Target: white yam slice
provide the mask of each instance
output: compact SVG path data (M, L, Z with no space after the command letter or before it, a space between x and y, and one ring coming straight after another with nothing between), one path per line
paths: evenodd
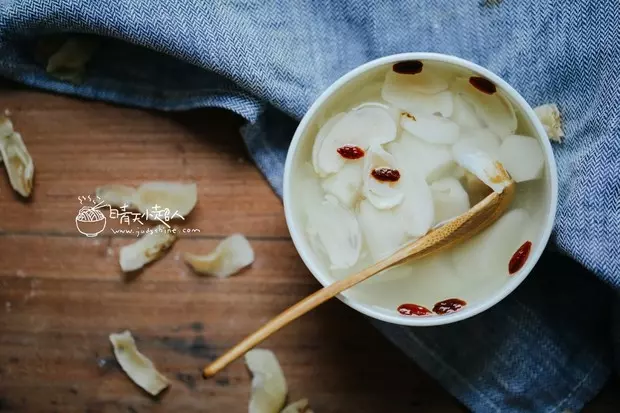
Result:
M363 200L359 206L359 221L364 237L365 242L374 261L377 261L388 256L404 244L406 237L405 229L401 218L394 210L381 210L374 207L372 203L367 200Z
M402 185L405 195L402 204L396 208L396 212L400 218L404 229L407 234L413 237L420 237L426 234L431 227L434 221L434 210L432 194L426 181L421 174L412 171L403 176L403 181Z
M541 146L536 139L530 137L518 135L512 135L505 138L499 150L499 159L516 182L522 182L535 179L540 178L544 165L544 157Z
M475 111L472 105L467 102L464 98L459 95L454 96L453 109L451 119L463 129L479 129L484 127L484 124Z
M444 178L432 183L430 187L433 199L434 209L435 214L434 221L435 224L451 219L468 211L470 207L468 194L458 180L454 178Z
M363 191L366 198L378 209L390 209L403 202L404 194L401 187L400 171L394 157L380 146L377 145L370 148L366 156L364 167L363 186ZM381 171L385 171L391 175L396 174L396 181L386 180L380 180L378 177Z
M472 105L478 117L481 118L490 129L501 137L514 133L517 127L517 120L515 111L512 105L490 81L480 77L471 77L469 78L457 78L452 86L453 91L467 102ZM470 82L487 86L486 92L482 91L474 86Z
M443 77L436 74L431 70L422 69L419 73L410 74L398 73L393 70L388 71L385 78L385 82L383 88L383 93L387 94L392 97L401 98L405 98L409 95L414 94L418 94L433 95L448 89L448 83Z
M108 336L113 348L116 359L123 370L133 382L150 394L156 396L162 391L170 385L170 381L157 370L151 360L138 351L135 341L129 330L121 333L113 333Z
M454 145L452 149L454 157L457 163L467 170L475 175L495 192L501 193L505 187L511 183L510 177L500 162L493 158L487 153L466 145L464 146Z
M349 268L357 262L360 256L362 240L359 225L353 213L339 204L336 198L330 195L326 195L324 201L315 208L308 211L308 221L307 232L314 251L320 251L329 258L332 269L340 269Z
M528 232L527 228L532 227L531 219L527 211L523 209L515 209L506 213L495 223L481 233L465 243L454 247L452 254L455 266L462 276L472 281L481 280L509 275L508 265L512 256L527 239Z
M170 214L182 217L188 215L197 203L197 185L193 183L157 182L148 182L140 185L135 196L135 203L140 212L145 213L149 219L153 219L148 215L154 215L159 210L169 210Z
M281 413L313 413L309 406L309 403L308 399L302 399L290 404L283 409Z
M319 163L319 156L320 150L326 138L329 134L333 128L335 124L339 122L345 115L345 113L338 113L325 122L318 132L314 142L312 153L312 162L314 170L319 176L323 176L328 174L321 171Z
M110 184L99 187L96 190L96 195L103 201L113 207L120 207L122 206L133 207L135 204L136 189L134 187L123 185Z
M468 151L475 150L481 151L487 153L492 158L497 159L499 155L499 150L501 143L500 138L488 129L478 129L469 131L456 143L454 144L453 151L460 152L467 149Z
M13 132L0 138L0 151L12 188L23 197L29 197L31 193L33 185L34 169L34 163L26 147L20 134L16 132ZM5 121L3 129L5 133L9 131L10 122Z
M348 208L352 208L361 195L363 170L363 162L356 162L346 163L342 169L336 173L326 178L322 183L322 187L326 193L334 196L339 200L341 204Z
M219 243L215 250L206 255L197 255L189 253L184 254L185 261L191 266L193 270L199 273L211 275L222 278L224 278L234 274L253 263L254 259L254 252L248 240L242 234L233 234Z
M534 108L534 111L543 125L548 136L552 141L561 142L564 136L559 109L556 104L545 104Z
M137 241L131 244L125 246L120 249L119 257L119 261L121 268L124 272L129 272L137 270L149 263L159 258L170 248L177 238L176 234L164 225L161 224L154 228Z
M447 175L452 171L455 165L450 148L446 145L437 145L426 142L416 138L405 131L399 140L388 144L388 151L395 157L396 162L405 173L414 173L422 175L429 182L431 182L439 177Z
M382 98L396 107L416 116L430 116L438 114L444 117L451 117L453 110L453 95L450 91L446 90L433 95L429 95L421 93L415 93L403 94L396 90L384 87L382 91Z
M280 365L275 355L272 351L263 349L255 349L245 353L245 361L248 368L252 374L252 390L249 403L249 413L279 413L284 405L288 390L286 380Z
M404 112L401 117L400 123L403 128L414 136L430 143L437 144L453 144L458 140L460 133L460 129L458 125L449 119L433 115L428 117L416 116Z
M372 145L378 145L392 141L396 138L397 127L392 114L386 108L375 105L367 106L352 110L336 121L324 138L320 138L320 145L317 149L316 158L314 163L315 171L322 177L340 170L347 160L338 153L338 148L347 145L353 145L365 150Z

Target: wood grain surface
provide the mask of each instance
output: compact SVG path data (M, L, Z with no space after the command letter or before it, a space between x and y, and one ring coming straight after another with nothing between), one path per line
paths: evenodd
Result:
M231 413L247 411L251 378L242 361L237 361L213 379L204 380L199 376L203 365L295 301L319 288L300 260L288 235L281 203L248 158L237 132L242 120L222 110L206 110L172 114L133 109L42 93L0 82L0 109L8 108L36 163L33 200L25 203L13 193L3 172L0 177L0 412L114 413L119 412L200 412ZM288 380L290 400L307 397L316 413L356 412L360 413L451 412L467 411L424 372L388 343L364 318L338 301L331 301L279 332L262 345L276 352ZM97 186L108 183L135 184L150 180L197 181L200 201L183 226L200 230L182 237L165 257L130 279L120 273L117 248L134 240L130 235L112 235L108 229L94 239L79 235L74 224L81 195L92 194ZM256 263L240 275L222 280L192 274L179 257L183 251L207 252L233 231L246 234L256 251ZM172 382L172 387L158 398L149 397L126 377L112 357L108 333L131 329L140 348ZM620 411L617 383L613 383L586 411L610 413Z

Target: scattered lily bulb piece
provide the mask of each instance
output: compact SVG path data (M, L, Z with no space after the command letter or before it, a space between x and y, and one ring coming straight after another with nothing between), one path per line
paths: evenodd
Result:
M511 178L506 171L501 163L493 158L487 153L474 148L455 145L453 147L453 154L456 161L461 166L475 175L495 192L500 193L512 182Z
M0 138L0 151L11 185L15 191L24 197L29 197L31 193L33 185L34 169L34 163L26 147L20 134L16 132L12 132L6 136ZM3 128L7 132L10 125L5 122Z
M364 168L363 187L363 191L366 198L378 209L389 209L398 205L403 201L404 195L400 183L400 172L395 159L391 154L385 151L382 147L377 145L370 148L366 156Z
M86 36L77 36L68 39L48 60L46 70L49 74L62 80L69 81L73 83L82 83L86 65L91 58L98 46L98 39Z
M432 194L435 214L434 221L435 224L449 220L468 211L470 207L469 198L468 194L458 180L454 178L444 178L434 182L429 186Z
M434 206L431 191L425 179L418 173L413 172L406 175L403 179L404 201L395 209L401 219L403 227L407 234L413 237L420 237L426 234L430 229L434 221Z
M522 182L539 178L542 173L544 165L544 157L540 145L536 139L530 137L518 135L511 135L504 139L499 151L499 159L515 181L516 182Z
M459 151L466 148L472 150L478 150L487 153L494 158L498 157L501 141L499 137L488 129L478 129L469 131L453 146L457 147L456 151Z
M417 137L427 142L435 144L453 144L458 140L460 133L459 125L447 118L433 115L428 117L416 116L407 113L403 113L400 122L401 126L408 132Z
M282 413L313 413L309 406L309 402L308 399L302 399L290 404L284 408L281 412Z
M451 118L454 122L458 124L462 129L479 129L485 127L484 123L478 117L472 105L467 102L464 98L459 95L454 96L453 108L453 112Z
M138 351L135 341L129 330L121 333L114 333L109 335L109 339L112 344L115 357L121 367L133 382L153 396L157 395L170 385L170 381L157 370L151 360Z
M374 105L362 107L350 111L332 123L328 131L324 131L327 125L318 134L313 151L316 155L314 159L315 170L322 178L341 169L348 160L339 154L338 149L345 145L353 145L365 150L372 145L378 145L392 141L396 138L397 126L390 111L382 107Z
M135 196L136 198L136 189L130 186L113 184L109 184L96 188L96 196L97 196L106 203L113 207L123 207L121 206L133 207L136 203Z
M560 143L562 142L562 138L565 136L562 127L561 119L559 110L556 104L545 104L534 108L534 111L543 125L548 136L551 140Z
M398 63L394 65L392 70L388 71L385 79L384 92L392 96L405 97L412 94L420 94L433 95L448 89L448 82L441 76L435 74L432 68L425 68L421 61L419 62L419 72L417 68L406 68L407 62ZM400 70L401 67L406 70Z
M406 239L405 227L400 216L393 210L382 210L378 209L368 200L360 201L359 210L359 223L363 233L365 242L369 250L373 260L377 261L388 256L405 243Z
M213 252L203 256L187 253L184 256L185 260L196 272L224 278L234 274L253 263L255 257L253 249L247 239L242 234L233 234L221 242Z
M359 259L362 244L360 228L354 214L341 205L336 198L330 195L325 195L325 199L319 206L308 211L307 233L315 251L320 251L328 257L332 269L343 269L352 267Z
M403 132L402 137L398 140L387 145L388 150L394 157L397 163L406 175L413 173L422 175L427 182L431 182L439 177L444 176L450 173L455 165L449 146L432 144L416 138L407 132Z
M14 132L13 125L10 119L1 115L0 116L0 138L4 138L4 137L8 136Z
M272 351L263 349L255 349L245 353L245 361L248 368L253 375L252 382L252 390L249 405L249 413L279 413L284 405L288 390L286 380L280 365L275 355Z
M473 76L469 78L457 78L452 86L453 91L467 102L472 105L478 117L494 132L500 136L505 136L514 133L517 127L517 118L513 106L501 93L492 82L481 77Z
M171 214L176 213L182 217L188 215L195 206L197 202L197 183L152 182L147 182L138 187L135 199L136 205L139 211L144 213L151 209L151 212L156 204L163 209L169 209Z
M363 162L353 162L351 163L346 163L341 170L322 181L322 186L325 192L334 196L340 201L340 203L348 208L352 208L361 195L363 168Z
M160 224L137 241L131 244L125 246L120 249L119 257L119 261L122 271L129 272L137 270L149 263L161 257L172 245L176 240L177 236L173 233L164 225Z

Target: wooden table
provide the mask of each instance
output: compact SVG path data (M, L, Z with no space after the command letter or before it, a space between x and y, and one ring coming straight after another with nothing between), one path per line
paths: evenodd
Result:
M4 83L0 84L0 109L9 108L17 130L21 132L35 161L36 177L33 200L24 203L12 191L3 172L0 176L0 412L185 412L245 412L250 390L250 376L240 360L210 381L199 378L202 366L277 313L319 287L297 255L288 234L281 203L248 158L237 132L242 120L220 109L168 114L50 95ZM387 342L358 314L338 301L329 302L263 343L277 354L287 377L292 400L308 396L316 413L361 412L460 412L466 410L414 364ZM80 205L77 197L92 194L96 187L107 183L136 184L150 180L197 181L199 190L199 203L183 226L201 231L183 235L167 255L130 280L121 274L118 263L118 248L134 240L130 235L113 235L107 230L95 238L86 238L76 230L75 218ZM193 275L180 258L182 251L207 252L233 231L245 234L256 250L256 260L250 270L225 280ZM140 348L173 383L161 398L151 398L130 382L113 359L107 334L130 328L136 337ZM586 410L590 412L619 412L620 402L615 383Z

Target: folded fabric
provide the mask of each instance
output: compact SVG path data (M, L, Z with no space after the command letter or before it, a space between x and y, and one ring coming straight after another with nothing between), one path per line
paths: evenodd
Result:
M620 111L620 10L614 2L539 0L506 1L478 0L443 2L428 0L409 2L346 0L315 2L310 0L261 2L246 0L207 2L196 0L5 0L0 3L0 75L35 87L111 102L165 110L182 110L200 107L224 107L236 112L248 120L242 132L250 152L277 193L281 194L283 163L296 123L319 94L343 73L373 58L406 51L431 51L456 55L485 66L511 83L533 106L549 102L557 102L562 112L567 141L554 147L560 174L560 201L553 241L557 251L547 252L533 274L517 291L488 312L458 324L417 330L376 322L377 327L467 406L477 412L560 412L579 409L598 392L612 371L614 351L619 351L620 324L611 314L620 284ZM34 56L37 37L58 32L102 35L102 43L90 60L82 83L74 84L49 76Z

